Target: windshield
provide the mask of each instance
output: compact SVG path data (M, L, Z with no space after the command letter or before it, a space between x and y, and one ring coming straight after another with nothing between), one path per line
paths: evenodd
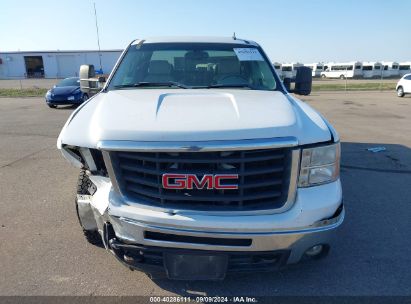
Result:
M79 78L67 78L62 80L58 83L57 83L56 87L60 87L73 86L80 86L80 83Z
M127 52L109 84L108 89L157 87L163 85L179 88L200 88L223 87L234 87L261 90L275 90L277 86L276 80L269 63L258 47L233 44L193 43L150 43L141 45L132 45Z

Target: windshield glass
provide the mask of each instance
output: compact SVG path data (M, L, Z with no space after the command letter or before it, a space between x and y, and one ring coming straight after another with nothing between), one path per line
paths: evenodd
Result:
M58 87L75 86L80 86L80 83L79 78L67 78L62 80L55 86Z
M127 52L112 79L108 88L115 89L128 87L143 88L158 86L162 84L171 84L176 87L193 88L222 87L234 87L249 88L259 90L275 90L277 86L276 80L269 63L258 47L233 44L193 43L151 43L140 45L132 45Z

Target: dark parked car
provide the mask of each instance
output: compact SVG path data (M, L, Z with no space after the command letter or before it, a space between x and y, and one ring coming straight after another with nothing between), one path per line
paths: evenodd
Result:
M47 104L51 108L55 108L59 105L77 105L82 103L88 99L88 94L81 92L80 87L80 81L78 77L71 77L62 80L46 93L45 97Z

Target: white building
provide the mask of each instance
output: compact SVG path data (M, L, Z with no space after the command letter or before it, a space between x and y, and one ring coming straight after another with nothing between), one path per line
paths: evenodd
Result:
M78 76L80 64L94 64L96 71L100 70L99 52L95 50L86 51L76 50L74 51L60 51L6 52L0 52L0 79L33 78L31 77L46 78L63 78L73 76ZM100 52L101 64L104 75L110 73L122 51L123 50L105 50Z

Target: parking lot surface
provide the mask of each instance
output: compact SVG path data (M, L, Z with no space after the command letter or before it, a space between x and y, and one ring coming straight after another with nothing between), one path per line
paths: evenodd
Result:
M346 210L346 220L337 234L335 245L326 259L291 266L279 272L230 276L223 282L180 282L163 280L153 281L142 273L129 271L103 249L91 246L84 239L76 217L74 201L78 170L70 166L62 157L56 147L56 138L73 108L49 109L41 98L14 99L0 97L0 271L0 295L179 295L188 296L207 295L248 296L282 295L411 295L411 135L411 97L397 98L394 92L335 92L331 93L316 93L303 99L320 111L340 131L342 146L342 168L341 172ZM387 151L372 153L365 149L383 145Z

